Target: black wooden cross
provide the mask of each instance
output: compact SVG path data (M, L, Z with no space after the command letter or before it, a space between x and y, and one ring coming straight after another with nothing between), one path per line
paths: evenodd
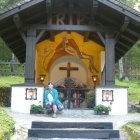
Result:
M70 71L73 71L71 70L76 71L78 70L78 67L71 67L71 63L69 61L67 64L67 67L61 67L58 69L63 70L67 70L67 78L71 77L70 76Z

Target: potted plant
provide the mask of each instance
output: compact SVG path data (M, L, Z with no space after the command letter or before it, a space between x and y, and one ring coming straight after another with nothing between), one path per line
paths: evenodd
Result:
M30 114L42 114L43 112L43 107L40 105L32 104L30 110Z
M95 105L94 110L96 115L108 115L109 114L109 110L110 112L111 110L110 106L107 106L100 104L96 106Z
M95 94L93 93L91 93L86 96L87 106L89 108L93 108L95 105Z

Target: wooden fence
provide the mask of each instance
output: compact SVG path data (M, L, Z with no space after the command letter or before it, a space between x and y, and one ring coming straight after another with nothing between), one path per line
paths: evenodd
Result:
M0 75L24 75L24 72L25 64L22 64L17 61L0 61ZM124 76L130 78L128 79L133 79L140 80L140 65L135 66L137 65L127 64L125 62L124 67ZM116 66L116 76L120 75L119 74L118 66Z
M17 61L0 61L0 75L24 75L24 70L25 64L22 64Z

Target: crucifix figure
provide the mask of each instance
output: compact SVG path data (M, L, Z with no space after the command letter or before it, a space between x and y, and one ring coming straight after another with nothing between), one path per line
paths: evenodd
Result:
M71 70L76 71L78 70L78 67L71 67L71 63L69 61L67 64L67 67L61 67L58 69L63 70L67 70L67 78L71 77L70 76L70 71L73 71Z

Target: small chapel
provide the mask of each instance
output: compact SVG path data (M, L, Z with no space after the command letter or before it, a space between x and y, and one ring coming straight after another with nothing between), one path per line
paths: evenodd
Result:
M50 81L54 82L55 86L59 93L59 95L66 109L77 108L87 108L87 104L86 97L90 94L95 94L95 105L101 104L108 105L112 104L112 109L111 114L114 115L127 114L128 110L127 99L127 87L115 86L115 64L140 38L140 12L139 12L116 0L23 0L0 12L0 35L1 37L12 51L21 63L25 63L25 80L23 84L17 85L12 85L11 110L14 111L28 113L30 108L31 104L43 104L44 91L48 82ZM22 105L19 107L16 105L18 104ZM116 109L118 108L123 108L120 110Z

